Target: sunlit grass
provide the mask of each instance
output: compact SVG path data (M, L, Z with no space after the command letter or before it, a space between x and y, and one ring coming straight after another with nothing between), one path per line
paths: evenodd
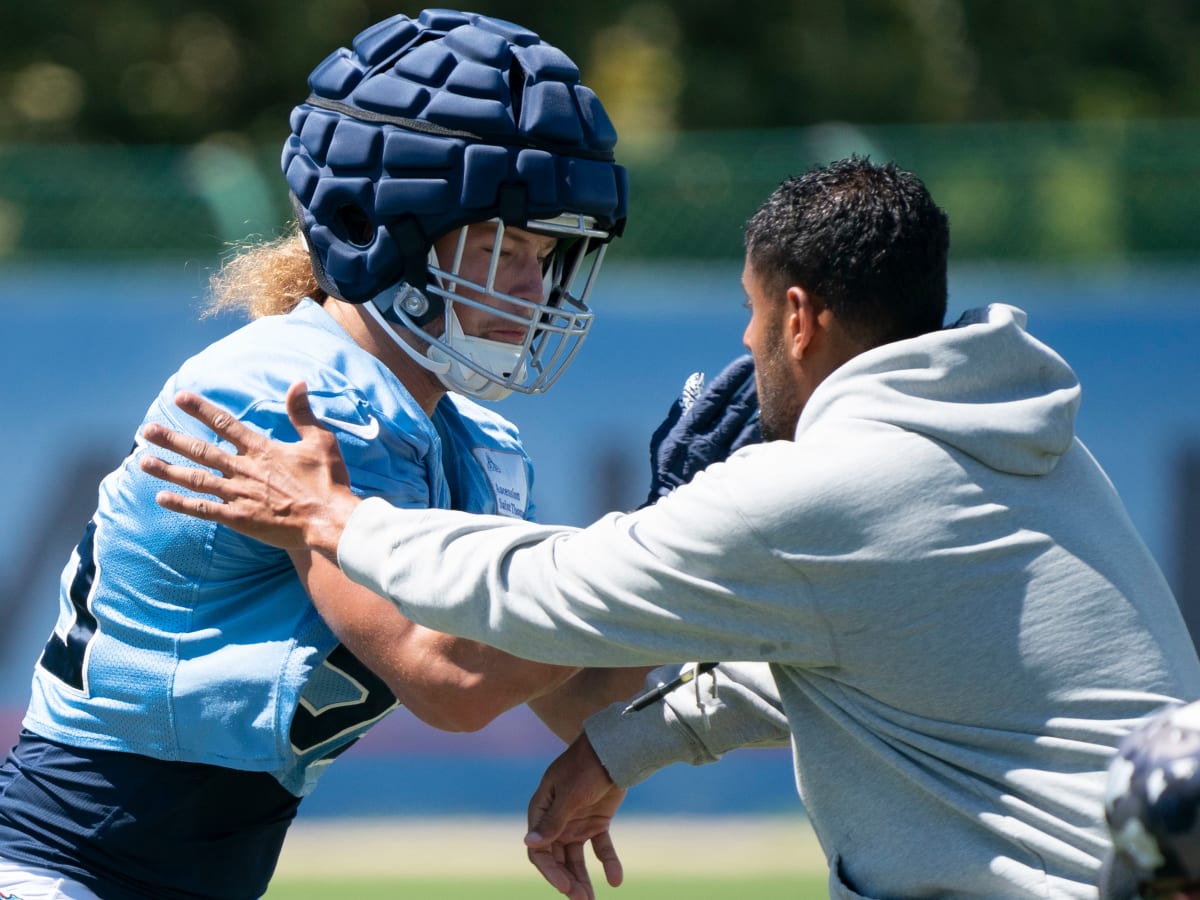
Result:
M333 898L352 898L356 900L395 900L400 897L422 900L461 900L478 897L490 900L552 900L560 895L532 873L526 878L508 877L492 879L356 879L352 877L300 880L276 879L264 900L329 900ZM730 900L734 898L753 898L757 900L821 900L828 897L824 876L789 877L740 875L728 878L698 877L665 877L631 878L617 890L600 883L596 888L596 897L612 900Z

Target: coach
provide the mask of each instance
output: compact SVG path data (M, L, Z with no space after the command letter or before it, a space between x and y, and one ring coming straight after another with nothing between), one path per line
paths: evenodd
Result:
M302 440L292 445L266 442L188 395L178 402L240 448L236 458L154 426L145 436L225 475L143 459L146 471L218 497L223 503L163 492L162 506L221 522L279 546L309 546L334 557L351 578L390 598L409 619L543 662L599 666L733 659L646 709L623 716L619 705L590 717L584 734L552 765L531 804L530 855L554 886L576 898L591 897L581 843L591 839L611 881L621 878L607 824L625 789L670 762L707 763L733 747L791 741L799 792L829 861L832 897L1091 898L1108 844L1103 818L1104 772L1118 742L1137 719L1171 701L1200 698L1200 666L1168 586L1102 470L1073 432L1081 386L1064 360L1025 331L1025 314L1004 304L973 311L946 329L948 221L916 176L854 157L783 182L747 224L744 284L750 319L743 339L754 358L764 443L741 450L650 507L575 530L437 510L398 510L377 499L360 501L347 490L334 443L312 420L300 385L288 397Z

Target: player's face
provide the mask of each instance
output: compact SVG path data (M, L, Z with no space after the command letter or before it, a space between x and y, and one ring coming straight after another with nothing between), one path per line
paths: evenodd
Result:
M770 296L747 261L743 273L742 282L751 316L742 340L754 358L756 383L760 412L760 426L764 440L792 440L804 401L797 389L792 363L784 339L784 319L787 309L781 298Z
M543 266L555 247L557 239L512 227L505 227L498 250L499 257L493 286L496 292L511 295L533 303L541 303L543 298ZM454 307L464 334L509 343L522 343L526 338L527 326L466 303L456 303ZM496 252L496 223L477 223L469 227L458 273L472 283L485 284ZM532 319L533 309L503 301L459 285L457 294L476 299L493 309L499 309L527 320ZM456 231L441 238L435 245L442 268L452 268L460 234Z

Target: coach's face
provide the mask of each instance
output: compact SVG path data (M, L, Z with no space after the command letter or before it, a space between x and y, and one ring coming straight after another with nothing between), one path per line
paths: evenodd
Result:
M742 341L754 358L756 383L760 412L760 425L764 440L793 440L799 416L808 395L802 384L798 362L793 355L794 312L785 292L770 290L756 274L747 259L743 272L742 282L750 317Z

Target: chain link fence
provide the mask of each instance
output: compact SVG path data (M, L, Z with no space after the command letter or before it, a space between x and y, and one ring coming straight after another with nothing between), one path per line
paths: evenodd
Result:
M919 174L951 216L954 262L981 260L1051 263L1196 261L1200 252L1200 120L1171 122L1044 123L864 128L841 123L803 129L682 133L653 140L624 140L618 151L631 179L631 208L626 236L613 249L613 258L644 260L734 260L740 258L742 226L761 200L785 177L854 152L892 161ZM69 145L0 145L0 262L109 258L213 258L239 242L279 234L291 219L275 147L257 148L215 142L191 147Z

